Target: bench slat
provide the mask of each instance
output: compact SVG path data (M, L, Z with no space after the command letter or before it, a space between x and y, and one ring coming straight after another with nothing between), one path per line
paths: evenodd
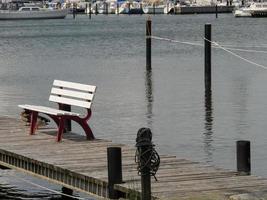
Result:
M94 93L96 90L96 86L83 84L70 82L58 80L54 80L53 85L59 87L74 89L84 91L90 92Z
M78 100L62 97L51 95L50 94L49 100L53 102L65 104L71 105L78 106L86 108L90 108L91 106L91 102L84 101Z
M71 97L87 100L92 101L93 99L94 94L87 93L75 91L62 89L58 88L52 88L51 90L51 94L66 96Z
M80 114L72 112L65 111L43 106L30 105L24 104L26 105L17 105L20 107L24 109L38 112L54 115L64 115L79 116Z

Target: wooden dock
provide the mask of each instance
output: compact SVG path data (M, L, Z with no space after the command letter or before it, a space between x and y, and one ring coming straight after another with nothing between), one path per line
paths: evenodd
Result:
M19 120L6 117L0 117L0 164L9 167L26 172L69 188L106 198L108 197L107 151L107 147L114 146L120 146L122 149L122 163L124 184L115 185L115 189L121 191L124 197L127 198L132 195L140 194L140 178L137 174L136 165L134 160L135 154L135 147L131 147L126 145L115 144L110 141L98 139L93 141L88 141L82 136L70 133L64 134L62 143L55 143L55 130L49 129L42 129L32 136L28 135L28 128ZM267 199L267 180L253 176L238 176L236 172L221 169L183 159L178 159L174 156L161 155L161 164L157 176L158 182L152 176L152 189L153 199L177 199L204 200L229 199L233 200L244 199Z

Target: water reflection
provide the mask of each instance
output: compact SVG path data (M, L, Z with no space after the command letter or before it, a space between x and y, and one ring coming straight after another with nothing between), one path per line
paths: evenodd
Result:
M206 90L205 93L205 127L204 125L205 130L203 134L204 138L204 151L206 155L206 163L207 161L209 163L213 161L213 152L214 148L212 144L213 138L213 115L212 96L212 91L210 90Z
M153 111L152 113L153 107L153 89L152 74L152 70L150 69L151 70L146 70L145 77L145 90L146 94L147 110L146 114L147 122L147 126L152 129L153 115Z

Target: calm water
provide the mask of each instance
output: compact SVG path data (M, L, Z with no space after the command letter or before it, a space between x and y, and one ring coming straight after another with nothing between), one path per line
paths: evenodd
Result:
M48 97L53 79L67 80L97 85L98 89L93 107L93 115L91 119L91 125L96 137L111 139L116 142L126 143L134 145L137 131L143 126L151 128L154 135L153 140L159 152L163 154L173 154L181 158L185 158L210 164L229 169L235 169L235 140L250 140L252 147L252 173L261 176L267 177L267 135L267 70L249 64L221 50L214 49L212 53L213 76L212 97L205 101L203 73L203 47L193 46L153 40L153 69L151 73L147 73L145 69L145 22L146 16L109 16L94 16L91 21L85 16L79 16L74 21L71 16L64 20L30 21L8 21L0 22L0 93L0 115L19 116L20 110L16 104L31 103L48 105ZM259 46L263 48L248 48L258 50L267 51L267 18L255 19L251 18L237 19L230 15L220 15L216 20L214 15L153 16L153 35L169 38L182 41L203 42L204 23L212 23L213 39L222 44L238 46ZM34 196L46 194L47 199L54 197L44 190L29 189L18 180L14 183L7 173L1 172L0 181L15 188L16 193L26 191ZM263 65L267 65L266 53L235 52L244 57ZM59 185L50 187L60 190ZM7 187L3 185L0 189L5 191ZM76 132L80 131L79 127L75 127Z

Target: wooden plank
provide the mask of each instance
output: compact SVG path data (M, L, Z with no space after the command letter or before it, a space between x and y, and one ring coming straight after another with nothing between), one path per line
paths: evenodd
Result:
M64 104L77 106L85 108L91 108L91 104L92 104L91 102L78 100L62 97L51 95L50 94L49 101L50 101L58 103L62 103Z
M121 191L127 193L132 190L140 191L140 177L137 173L135 159L135 147L131 147L126 145L114 144L110 141L106 140L100 140L86 141L84 136L70 133L64 134L64 138L63 142L59 143L54 142L56 131L48 129L39 130L36 135L30 136L24 131L28 131L28 127L24 127L22 123L17 120L5 118L0 118L0 154L6 153L10 162L14 162L11 157L11 155L18 159L24 159L33 164L27 164L33 168L36 164L37 169L33 170L32 174L37 173L40 165L45 165L48 169L48 180L54 180L60 174L55 174L57 169L67 173L74 179L69 181L74 184L80 177L85 177L95 183L102 185L106 184L108 180L107 167L107 147L112 146L120 146L122 149L122 167L124 184L115 185ZM259 191L263 194L267 194L267 180L252 176L237 176L236 172L222 169L184 159L179 159L174 156L165 155L161 155L161 164L156 176L158 180L151 179L153 196L163 199L189 199L192 197L200 197L203 199L217 199L229 197L229 195ZM94 193L100 195L95 188ZM77 189L80 185L77 182ZM105 189L99 186L100 190ZM70 187L76 187L75 184Z
M96 90L96 86L83 84L71 82L58 80L54 80L53 85L55 86L67 88L74 89L78 90L92 92L93 94Z
M61 95L64 96L77 98L86 100L91 101L93 100L94 94L82 92L75 91L69 90L58 88L52 88L51 90L51 94L57 95Z

